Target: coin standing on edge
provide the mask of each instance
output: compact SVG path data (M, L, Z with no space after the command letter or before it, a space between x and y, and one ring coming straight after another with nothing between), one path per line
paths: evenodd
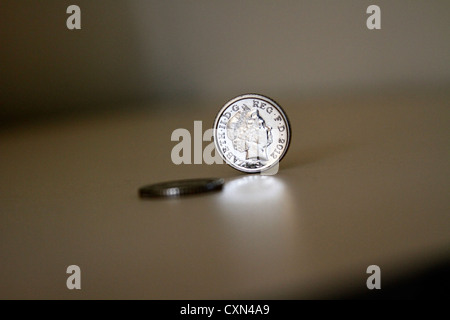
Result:
M139 188L139 196L142 198L169 197L175 197L193 194L205 193L206 192L217 191L222 189L224 183L224 179L209 178L211 179L190 179L164 182L150 185Z
M232 167L240 171L248 173L257 173L268 170L277 164L283 158L287 151L290 143L290 128L289 121L283 110L276 102L269 98L258 94L246 94L237 97L231 100L224 105L216 117L214 124L214 141L216 150L224 161Z

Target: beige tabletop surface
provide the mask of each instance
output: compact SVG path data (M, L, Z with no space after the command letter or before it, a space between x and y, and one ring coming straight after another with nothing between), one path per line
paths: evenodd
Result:
M171 150L179 142L171 141L171 133L178 128L185 128L194 134L194 120L203 120L203 130L210 128L217 112L225 101L177 102L142 105L97 114L32 120L2 127L0 135L0 299L225 299L320 298L343 292L366 289L367 267L374 264L380 266L382 283L413 272L449 256L450 234L450 148L450 92L444 88L429 90L406 90L298 98L273 97L282 105L291 120L292 142L277 174L272 176L242 174L224 164L172 164ZM144 200L138 197L137 188L147 184L176 179L222 177L226 181L223 191L178 199ZM81 268L81 290L68 290L66 268L75 264Z

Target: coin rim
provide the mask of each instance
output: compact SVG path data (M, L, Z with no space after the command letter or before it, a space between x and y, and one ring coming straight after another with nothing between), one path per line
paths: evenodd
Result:
M278 159L278 164L283 159L288 150L290 146L291 138L291 128L289 119L286 114L283 108L274 100L268 97L261 94L253 93L249 93L240 95L228 101L220 110L217 114L214 121L213 127L214 133L213 138L215 147L220 157L224 160L226 164L237 170L241 172L250 173L260 173L268 170L275 166L277 162L274 163L266 168L262 169L246 169L236 166L228 161L221 151L217 141L216 135L217 131L216 129L221 116L228 107L237 101L249 98L255 98L260 99L275 105L279 109L280 113L283 117L287 125L287 141L286 148Z
M221 190L225 182L224 178L196 178L192 179L187 179L167 181L162 182L149 185L143 186L138 189L138 193L141 198L156 198L154 197L165 198L178 197L186 195L200 194L213 191L217 191ZM183 182L190 182L188 181L196 182L205 181L204 185L178 187L176 186L164 187L164 184ZM177 192L169 192L169 190L177 190Z

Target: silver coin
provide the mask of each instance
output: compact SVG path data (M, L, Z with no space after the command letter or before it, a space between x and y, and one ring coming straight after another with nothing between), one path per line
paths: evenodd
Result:
M290 143L290 128L289 121L283 110L276 102L269 98L258 94L246 94L237 97L231 100L224 105L216 117L214 124L214 141L216 150L224 161L232 167L240 171L250 173L258 173L269 169L276 165L283 158L287 151Z
M224 183L224 179L211 178L209 179L190 179L174 181L170 181L144 186L139 189L139 196L143 198L166 197L175 197L187 195L221 190Z

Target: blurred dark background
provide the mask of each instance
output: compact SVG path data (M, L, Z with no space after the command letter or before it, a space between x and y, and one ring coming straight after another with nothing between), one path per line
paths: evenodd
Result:
M421 1L414 0L378 1L353 0L341 1L328 0L312 1L180 1L123 0L119 1L5 0L0 2L0 59L1 67L0 116L2 120L70 111L106 110L135 103L174 100L214 98L222 102L235 95L247 92L259 92L274 96L293 97L384 88L392 90L405 87L447 86L450 81L449 0ZM371 31L366 28L366 9L372 3L381 7L382 29ZM81 8L81 30L70 31L66 28L67 6L75 4Z

